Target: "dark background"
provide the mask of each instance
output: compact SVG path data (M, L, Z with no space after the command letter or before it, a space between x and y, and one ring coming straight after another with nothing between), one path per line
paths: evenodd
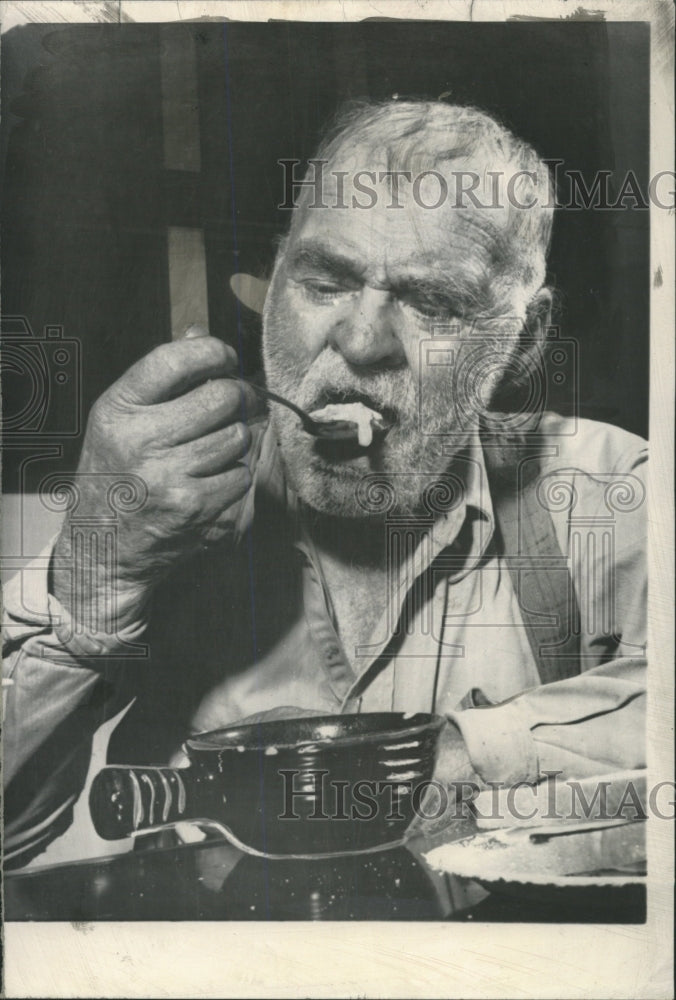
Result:
M284 199L280 159L312 157L324 124L344 99L422 96L475 104L495 114L546 157L565 160L561 169L579 169L590 184L596 170L612 170L615 193L629 168L647 192L649 121L649 28L645 24L586 22L480 24L388 21L347 24L248 24L179 23L162 29L191 34L197 52L201 174L163 169L160 69L161 32L158 25L21 26L2 36L3 187L2 303L4 317L23 316L37 338L51 324L81 343L82 379L71 377L51 393L49 414L38 435L12 433L3 464L5 491L31 490L48 471L74 469L82 436L71 432L79 390L84 415L93 400L137 358L171 336L166 227L183 225L205 229L210 330L241 347L248 372L258 366L259 327L255 316L237 307L228 278L240 270L263 276L272 261L272 244L289 220L276 206ZM548 279L557 288L562 337L576 338L580 346L579 401L552 393L551 406L614 423L647 437L649 304L649 212L635 209L604 211L558 211ZM31 390L29 375L10 360L3 380L5 413L13 429ZM28 465L23 483L19 465L45 445L49 433L54 456ZM52 380L52 344L46 362Z

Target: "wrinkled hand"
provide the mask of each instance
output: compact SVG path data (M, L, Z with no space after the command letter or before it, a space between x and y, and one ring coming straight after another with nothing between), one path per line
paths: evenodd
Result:
M117 514L117 554L112 566L100 551L97 566L76 566L77 554L70 551L70 523L66 521L55 548L53 587L55 597L82 621L96 606L100 619L102 602L115 605L115 623L118 628L133 618L162 575L174 564L203 545L219 541L233 529L233 505L244 497L251 482L246 462L241 462L252 441L246 418L262 407L251 387L223 377L235 369L236 355L230 346L193 327L183 339L161 345L135 364L97 400L90 413L76 482L80 493L76 517L93 522L106 517L111 482L130 474L142 480L147 496L139 508Z

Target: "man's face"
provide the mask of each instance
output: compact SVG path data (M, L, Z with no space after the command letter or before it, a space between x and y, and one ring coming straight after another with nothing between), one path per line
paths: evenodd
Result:
M336 191L329 171L323 183L327 208L304 209L277 263L266 304L264 328L264 355L268 386L310 411L331 403L360 401L394 422L391 430L366 449L318 441L303 432L297 418L287 409L274 406L272 415L289 476L300 497L316 510L347 517L365 516L355 492L362 477L377 472L394 484L400 511L413 511L431 476L442 474L470 437L518 333L519 322L495 323L495 304L490 304L492 256L505 219L489 209L453 209L452 201L432 210L418 203L433 204L440 191L433 177L419 187L417 200L410 196L410 186L401 187L398 198L403 208L392 208L392 192L386 183L373 184L377 201L371 208L335 208ZM351 176L366 165L356 148L343 154L331 170L347 171L343 199L351 204ZM387 168L369 161L371 171Z

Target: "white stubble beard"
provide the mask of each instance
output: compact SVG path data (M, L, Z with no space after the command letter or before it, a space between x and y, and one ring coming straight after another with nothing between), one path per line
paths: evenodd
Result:
M441 477L453 460L444 452L444 435L453 430L448 388L436 385L426 389L423 400L423 412L419 413L419 390L416 377L409 366L365 375L354 374L340 354L327 347L314 359L306 371L300 373L296 359L286 355L283 345L289 342L287 324L278 318L273 308L266 307L264 318L263 354L268 387L308 410L315 408L325 390L365 393L373 399L377 409L388 407L397 412L398 421L381 446L367 453L359 464L328 461L317 453L314 439L302 431L297 417L287 408L272 403L271 418L279 440L282 459L291 484L302 501L321 513L348 518L364 518L373 514L358 496L358 488L364 477L372 475L394 487L397 513L414 513L419 507L421 494L435 477ZM455 434L452 439L458 450L465 444L461 435Z

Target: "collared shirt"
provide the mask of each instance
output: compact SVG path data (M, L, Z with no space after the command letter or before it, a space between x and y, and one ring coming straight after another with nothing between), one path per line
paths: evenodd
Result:
M369 641L345 655L329 593L299 504L285 481L272 431L257 436L253 456L254 488L242 505L236 539L180 568L157 591L149 617L116 638L79 634L47 591L46 558L11 582L5 598L8 678L5 726L6 853L28 859L65 828L87 772L93 733L111 714L135 700L113 735L107 757L117 762L167 762L188 733L218 728L255 713L287 705L319 712L400 710L443 712L459 726L476 772L483 781L536 781L542 771L558 770L573 778L644 765L645 536L644 441L608 425L547 414L541 423L542 455L538 495L551 514L559 546L566 557L580 608L581 675L542 687L515 591L496 538L493 507L482 450L477 440L458 475L436 478L426 515L408 518L387 515L388 495L376 479L364 484L363 502L384 514L380 522L391 557L386 608ZM105 656L91 656L103 644Z

